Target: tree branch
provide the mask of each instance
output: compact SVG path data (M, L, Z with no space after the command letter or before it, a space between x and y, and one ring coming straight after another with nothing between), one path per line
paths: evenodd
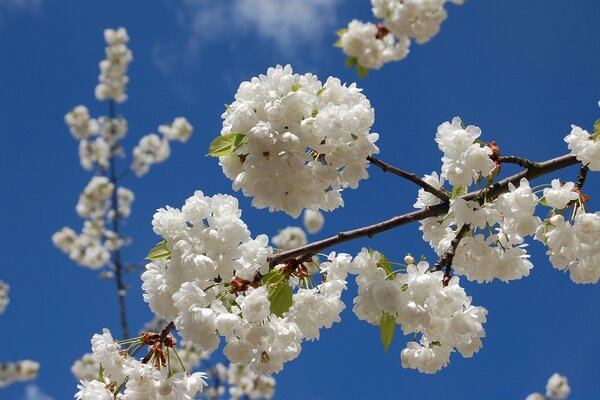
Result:
M514 156L499 156L498 158L498 162L501 163L509 163L518 165L524 168L538 168L538 163L534 162L522 157Z
M389 172L412 182L416 184L422 188L426 191L434 195L443 201L449 201L450 197L443 189L438 189L429 184L415 174L405 171L373 157L370 156L366 159L374 165L380 168L385 172Z
M582 165L580 169L580 171L575 184L575 187L581 190L585 182L589 168L587 165Z
M433 269L437 271L441 270L445 265L445 275L448 276L450 275L451 268L456 251L460 242L464 236L470 229L470 224L464 224L457 233L455 237L451 242L450 247L438 260L434 265Z
M379 233L413 222L422 220L426 218L445 214L449 208L449 203L442 203L434 206L400 215L372 225L339 233L334 236L305 245L298 248L277 253L268 260L272 268L286 260L316 253L329 247L361 237L371 237ZM466 200L482 201L484 198L493 199L509 191L509 184L517 184L523 178L530 180L573 165L578 163L575 156L569 154L534 164L536 166L508 177L492 185L486 190L473 191L461 197Z
M119 243L112 253L113 263L115 267L115 278L117 289L119 309L119 313L122 331L124 339L128 339L129 335L127 319L125 299L126 291L126 287L123 281L123 265L121 260L120 247ZM111 149L109 178L114 188L112 193L111 206L113 218L112 221L112 229L119 242L119 224L118 189L118 180L117 176L115 155L112 149ZM115 105L114 100L109 100L109 117L112 121L115 115Z

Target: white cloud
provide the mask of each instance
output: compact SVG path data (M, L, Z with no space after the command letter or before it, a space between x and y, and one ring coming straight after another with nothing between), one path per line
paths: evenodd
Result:
M28 12L37 13L41 10L42 0L0 0L0 7L12 12L24 12L22 11Z
M25 394L23 398L23 400L54 400L52 397L43 392L42 392L38 386L33 384L30 384L26 386L25 390Z
M177 22L186 36L184 44L160 43L155 47L155 62L158 68L167 73L174 64L182 62L194 63L203 44L220 40L234 41L249 33L254 34L271 43L283 54L288 55L295 53L295 50L325 38L331 39L328 34L336 29L336 9L341 0L183 0L175 5ZM178 53L182 56L173 56Z

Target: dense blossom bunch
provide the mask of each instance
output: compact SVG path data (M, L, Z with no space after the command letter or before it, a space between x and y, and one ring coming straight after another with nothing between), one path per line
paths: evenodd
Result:
M126 75L129 63L132 61L132 52L126 47L129 39L126 29L121 27L117 29L105 29L104 36L107 46L105 50L106 58L99 63L100 69L99 81L95 91L97 100L113 100L120 103L125 101L127 97L125 90L129 78Z
M376 24L363 22L356 20L351 21L346 29L339 32L340 38L337 44L349 57L347 64L356 64L361 67L369 69L380 69L384 63L401 60L407 56L409 52L410 41L407 37L397 38L393 35L384 27Z
M87 139L90 136L96 134L99 130L99 126L98 121L90 117L87 107L81 105L77 106L71 111L65 115L65 122L69 128L70 131L74 137L79 140Z
M287 250L296 248L301 246L307 244L307 237L305 232L299 227L294 227L290 226L283 229L275 236L272 239L273 244L278 248L282 250Z
M391 272L382 265L386 263L378 252L371 252L365 249L354 259L352 269L358 272L357 281L359 289L358 295L354 300L354 311L358 318L377 325L383 323L386 316L390 316L395 323L400 324L405 335L421 333L420 342L410 341L401 354L403 368L413 368L425 373L435 373L448 364L450 355L455 349L465 357L470 357L482 347L481 338L485 336L483 325L486 321L487 309L471 305L471 299L459 285L459 278L455 276L446 281L443 271L431 271L427 262L407 265L406 273Z
M95 334L92 339L92 353L91 358L93 362L101 366L102 373L93 380L81 380L75 398L79 400L114 399L126 400L135 399L193 400L206 384L204 380L206 374L198 372L191 374L181 372L173 373L168 367L165 355L153 357L151 362L144 360L140 361L130 356L127 349L122 348L119 343L114 341L109 329L104 329L102 334Z
M505 281L521 278L528 275L532 265L525 250L524 238L534 234L541 221L534 213L539 200L530 187L527 179L522 179L517 187L510 183L508 192L482 204L477 201L467 201L460 197L452 198L448 215L427 218L421 221L421 228L424 238L440 256L446 252L461 228L465 226L468 232L459 243L453 262L453 267L455 272L477 282L489 282L496 278ZM491 159L492 149L476 142L481 130L474 126L463 127L461 119L456 116L452 122L446 122L439 126L436 139L444 155L441 176L434 172L424 177L424 181L433 187L442 190L446 179L454 186L454 191L466 193L466 189L475 182L492 174L496 166ZM438 204L442 200L421 188L415 207L421 209Z
M106 176L93 176L80 197L76 210L81 217L86 219L81 233L77 234L72 228L65 227L52 236L53 243L79 265L94 269L101 268L109 262L111 251L121 247L125 243L111 230L106 228L106 221L116 218L125 218L129 216L134 196L131 191L123 187L117 189L118 215L115 215L112 205L114 185Z
M336 44L348 55L347 66L356 65L360 76L364 76L367 69L380 69L384 63L401 60L408 55L411 40L414 39L417 43L422 44L428 41L439 32L441 24L447 17L447 13L444 7L446 2L451 2L455 4L462 4L465 0L371 0L374 17L384 20L380 23L367 23L355 20L351 21L346 29L337 32L340 38Z
M0 388L7 386L15 382L19 382L28 381L36 378L39 370L39 363L31 360L21 360L21 361L2 363L0 365Z
M539 228L536 237L548 246L548 255L553 266L560 270L568 270L573 281L577 283L597 283L600 278L600 212L592 213L587 213L583 211L578 211L573 221L566 220L561 214L555 215L548 219L545 224Z
M600 171L600 133L596 132L592 135L578 126L572 125L572 132L564 138L572 154L576 156L577 160L581 161L583 164L588 166L591 171Z
M163 136L161 137L155 133L151 133L142 137L133 151L133 159L131 168L137 176L142 176L148 173L151 165L163 162L169 158L171 150L169 142L175 140L182 142L186 142L191 135L193 128L189 122L183 117L177 117L171 125L160 125L158 129Z
M379 135L369 132L374 120L374 113L369 101L354 84L345 87L337 78L330 77L323 85L313 74L298 75L293 73L291 66L278 66L274 68L269 68L266 75L261 75L241 84L232 103L222 116L223 120L222 136L212 144L233 141L225 153L221 147L211 145L212 155L220 155L220 163L226 176L233 180L233 188L253 198L252 206L274 210L282 210L296 218L304 208L331 210L343 205L341 190L347 187L357 188L360 180L367 177L368 156L378 152L375 143Z
M548 380L546 387L546 397L540 393L533 393L527 396L526 400L545 400L546 398L554 400L563 400L567 399L570 394L571 390L566 377L561 375L555 372Z
M10 286L4 282L0 280L0 314L4 313L5 310L10 301L9 300L9 292Z
M169 207L158 210L153 219L153 230L165 239L164 245L169 253L168 259L159 259L147 265L146 272L142 275L144 298L157 315L168 320L174 320L180 335L201 350L214 351L220 343L219 335L226 339L224 353L231 362L246 365L255 373L270 374L281 370L284 363L298 356L302 341L318 338L320 329L339 321L339 314L345 307L340 299L341 293L346 287L345 282L350 256L330 254L329 260L320 265L321 272L327 275L327 280L316 286L310 284L309 273L300 265L294 270L282 264L269 273L268 257L273 254L265 234L252 239L242 219L236 198L225 195L206 196L198 190L180 210ZM279 309L282 297L291 301L284 309Z

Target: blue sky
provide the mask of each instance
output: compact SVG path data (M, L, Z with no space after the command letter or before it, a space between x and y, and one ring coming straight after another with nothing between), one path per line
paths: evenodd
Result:
M157 240L149 225L154 210L167 204L177 207L197 188L208 194L233 192L214 159L204 157L211 139L220 132L223 104L231 102L239 83L277 64L292 63L297 73L315 72L323 81L330 74L349 82L358 80L354 71L343 69L344 55L330 45L337 39L333 33L353 18L371 19L368 0L334 0L130 1L0 0L0 119L4 133L0 169L2 188L0 223L0 278L11 285L10 304L0 319L0 361L31 358L43 364L36 385L55 400L72 398L76 383L69 370L73 361L88 350L91 336L106 326L118 333L115 285L74 264L50 243L52 233L66 225L79 229L81 222L74 209L78 196L90 177L78 166L77 145L62 122L64 114L75 105L86 104L93 115L106 113L108 104L96 102L93 93L104 45L101 32L108 27L126 26L135 60L130 67L129 101L117 108L129 121L130 131L124 145L130 150L141 136L182 114L196 127L193 137L186 145L174 144L171 158L142 179L130 178L123 183L136 193L132 216L124 229L135 241L124 253L126 261L140 261ZM420 174L440 169L440 154L433 140L437 125L457 115L482 128L484 140L497 140L505 154L519 154L539 161L568 152L562 140L573 123L589 129L599 117L600 83L600 1L530 0L468 1L462 6L448 5L449 15L439 35L423 46L413 45L408 59L373 72L359 83L376 110L375 131L380 133L380 158ZM551 268L540 243L529 246L535 266L529 278L507 284L495 283L483 285L462 281L474 303L489 310L483 349L470 360L454 353L449 367L432 377L401 368L399 354L407 339L398 334L387 355L383 355L377 328L357 320L348 306L341 323L322 333L320 342L305 343L302 354L278 375L277 398L316 400L401 397L408 399L522 399L532 391L542 391L548 376L557 371L569 377L573 391L572 400L600 398L598 367L600 326L598 285L574 285L566 275ZM371 179L344 193L345 207L327 215L325 229L315 239L384 219L411 210L416 192L414 186L370 168ZM343 245L335 250L355 253L363 246L370 246L399 261L408 252L435 257L414 225ZM278 229L295 223L290 217L249 208L250 200L237 194L252 232L273 235ZM136 331L151 315L141 296L139 275L128 275L130 324ZM599 176L592 173L585 187L591 210L600 210ZM25 383L0 390L0 399L48 400L43 395L26 397ZM572 181L578 172L574 168L559 175ZM345 297L350 305L354 288Z

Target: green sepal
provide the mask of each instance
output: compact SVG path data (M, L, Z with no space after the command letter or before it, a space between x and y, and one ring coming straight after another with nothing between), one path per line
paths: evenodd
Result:
M245 135L239 132L234 132L224 135L220 136L214 139L211 143L209 147L209 151L208 155L214 157L226 156L231 154L245 144L244 137L245 139Z
M348 57L345 61L345 62L344 66L347 68L356 66L358 65L358 61L356 57Z
M148 254L145 259L148 260L152 260L150 261L165 259L170 259L171 253L168 249L166 245L166 240L164 240L160 242L153 248L152 248Z
M298 84L294 84L291 89L293 93L294 92L295 92L299 90L302 86L301 84L297 83Z
M384 348L384 352L387 354L389 348L393 340L395 332L396 324L395 316L385 312L383 312L380 322L379 327L380 325L380 337Z

